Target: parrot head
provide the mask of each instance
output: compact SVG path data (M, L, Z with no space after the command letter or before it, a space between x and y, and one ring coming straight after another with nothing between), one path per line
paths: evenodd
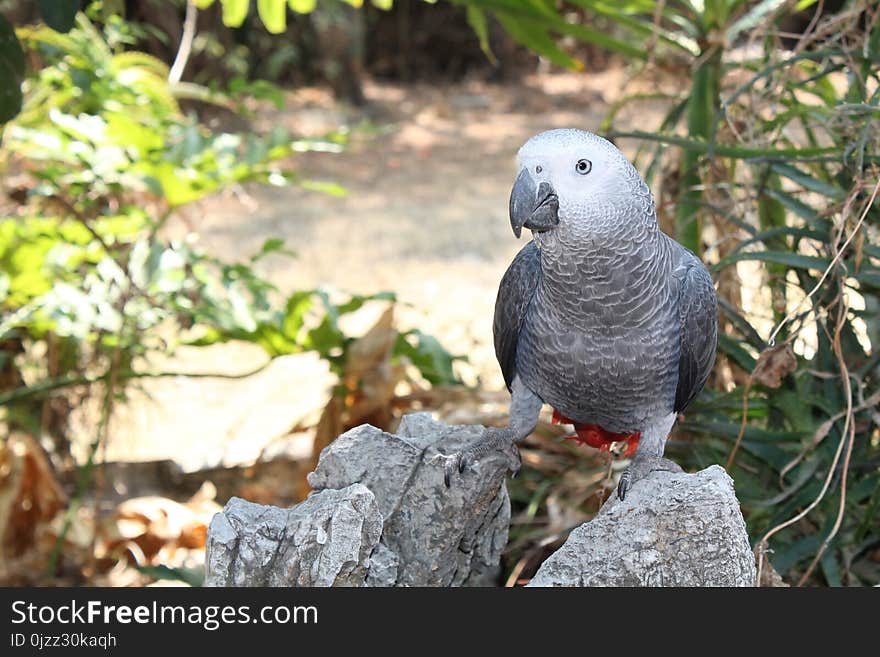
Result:
M589 231L598 209L605 210L600 214L606 217L624 213L608 213L608 209L627 202L635 190L634 185L644 184L632 165L614 145L598 135L577 129L557 129L543 132L533 137L522 146L517 155L518 174L511 193L509 209L511 225L515 236L519 237L524 226L537 234L552 231L562 224L581 228L577 232Z

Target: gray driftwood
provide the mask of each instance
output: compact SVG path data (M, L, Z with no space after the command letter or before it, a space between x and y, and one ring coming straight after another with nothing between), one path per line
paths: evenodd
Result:
M306 501L290 510L261 506L233 498L209 526L206 565L207 586L432 586L493 585L497 577L501 552L506 543L511 509L504 481L508 464L502 455L485 459L446 488L443 481L443 462L437 455L455 452L481 437L480 426L449 426L433 420L428 413L406 415L395 436L365 424L347 432L323 450L316 470L308 476L314 491Z
M593 520L573 530L564 545L544 562L528 586L753 586L756 574L755 561L731 478L720 466L715 465L694 474L657 471L637 483L628 493L625 502L612 497Z

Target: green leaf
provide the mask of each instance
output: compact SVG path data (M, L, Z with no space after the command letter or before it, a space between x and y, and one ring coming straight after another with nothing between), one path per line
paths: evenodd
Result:
M831 543L829 547L820 560L820 565L828 586L833 587L841 587L843 584L841 578L840 570L835 551L833 546L838 542L836 538Z
M298 341L298 337L301 330L303 328L305 315L313 306L314 294L310 291L296 291L288 298L282 320L282 330L286 336L293 340Z
M318 0L288 0L288 3L291 10L297 13L304 14L310 14L315 8Z
M222 22L228 27L239 27L244 21L248 14L250 0L221 0L223 9L222 14Z
M795 167L787 164L775 163L770 167L779 175L783 176L809 190L833 199L841 199L845 197L845 192L841 189L829 183L819 180Z
M756 330L748 320L740 314L732 304L722 297L719 297L718 302L719 310L745 339L747 344L760 351L766 348L766 344ZM752 371L750 367L748 371Z
M25 64L24 54L13 28L4 15L0 13L0 124L7 122L16 116L21 108L22 99L21 84L24 78Z
M296 258L297 254L295 251L285 248L285 241L280 238L267 238L264 242L259 252L250 258L251 262L255 263L262 259L269 254L276 253Z
M756 426L746 425L743 435L744 440L756 442L778 444L784 442L797 442L804 436L804 432L788 431L775 431L763 429ZM694 421L688 422L688 426L691 430L711 435L735 440L739 434L740 428L739 422L706 422Z
M393 7L393 0L371 0L372 4L379 9L387 11Z
M729 356L741 368L746 372L750 372L754 369L756 362L755 358L737 341L730 336L719 332L718 339L718 350Z
M71 30L75 22L75 17L79 10L80 0L37 0L37 5L41 16L46 24L54 30L61 33L66 33Z
M597 45L605 49L617 52L631 59L642 60L647 59L647 52L643 49L621 40L615 39L605 32L583 25L569 23L563 20L560 24L551 28L560 32L574 37L581 42Z
M785 488L777 494L769 498L759 498L750 501L750 505L756 507L776 507L796 493L806 485L810 481L817 470L819 465L819 461L813 460L805 467L796 468L796 477L791 485Z
M514 40L557 65L566 68L576 70L583 70L584 66L582 62L572 57L561 50L548 32L545 26L536 21L512 17L503 13L497 13L496 17L505 29Z
M136 159L149 157L152 152L161 150L165 145L161 134L152 127L146 125L142 122L136 120L128 114L119 112L109 112L105 115L107 120L106 133L107 139L119 144L125 144L130 154Z
M736 262L754 260L785 265L792 268L823 271L829 266L829 261L825 258L781 251L756 251L754 252L740 252L729 255L716 265L712 269L720 270Z
M855 277L861 285L878 289L880 289L880 270L874 269L868 269L858 272Z
M842 151L834 147L776 148L754 148L712 143L671 134L654 133L641 131L611 133L610 137L615 139L632 138L678 146L686 150L739 159L762 161L785 161L824 156L841 157Z
M777 470L781 469L790 459L789 453L774 444L774 441L770 440L766 442L744 439L742 443L742 449L757 457Z
M423 377L433 385L448 385L455 384L460 382L453 369L453 362L461 357L452 356L440 343L436 338L417 330L412 330L398 335L393 352L396 357L405 356L419 370Z
M768 196L774 199L783 205L786 209L810 223L813 224L819 220L819 214L812 208L803 202L791 195L778 189L768 188L763 192Z
M258 13L268 32L272 34L279 34L284 32L287 28L286 17L287 4L286 0L257 0L257 5Z
M780 240L776 239L782 236L792 236L800 238L807 238L823 242L827 235L815 230L785 226L778 226L761 231L738 245L736 250L740 250L751 244L758 242L763 242L768 246L772 246L774 242L778 245Z
M337 306L335 310L337 317L357 311L366 303L372 301L396 301L396 293L386 291L368 295L355 295L347 302Z
M555 3L542 0L485 0L479 3L481 8L492 11L503 26L514 39L557 64L569 68L581 69L584 65L580 61L570 57L557 46L557 42L549 33L569 35L584 43L592 43L623 54L633 59L647 59L645 50L627 41L617 39L604 32L585 25L568 21L558 10Z
M752 7L749 11L736 21L728 28L726 37L727 43L733 43L742 32L753 29L756 26L764 19L767 14L774 12L787 3L789 0L763 0Z
M605 17L626 29L644 38L655 38L668 45L678 48L693 56L697 56L701 53L699 47L693 37L693 30L678 24L679 29L667 30L661 25L662 21L655 22L653 17L658 5L653 1L647 2L621 3L608 4L595 0L572 0L573 4ZM681 20L681 16L667 13L667 8L663 5L661 12L670 18L670 24Z
M301 180L298 184L303 188L311 191L315 191L328 194L335 197L342 198L348 196L348 190L340 184L328 181L306 180Z
M823 537L816 534L811 534L800 539L794 542L790 545L784 545L780 539L779 544L771 543L773 550L770 555L769 559L773 566L780 574L785 575L797 563L814 555L819 548Z
M493 65L497 65L497 60L494 55L490 46L488 30L485 13L480 9L469 4L466 9L466 16L469 24L478 38L482 51Z
M153 566L146 566L136 565L136 569L140 572L157 580L176 581L184 582L192 587L201 587L204 582L205 574L203 569L184 568L184 567L173 568L163 564Z
M140 169L145 175L145 180L154 192L164 197L170 206L175 207L201 199L216 188L216 184L208 180L194 180L183 170L177 168L169 161L157 163L153 167L146 163Z

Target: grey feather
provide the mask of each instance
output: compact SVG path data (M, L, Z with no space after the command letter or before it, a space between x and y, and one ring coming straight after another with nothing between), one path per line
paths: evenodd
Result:
M674 410L678 412L684 411L702 389L712 370L717 346L717 304L713 283L707 270L695 255L683 247L679 247L686 253L683 257L684 271L681 280L681 290L678 303L681 329L679 370Z
M611 432L632 432L640 429L650 420L673 412L680 356L679 281L675 279L672 242L657 230L623 240L605 241L584 240L564 248L546 239L541 247L542 274L521 326L517 344L516 368L526 385L548 403L573 421L598 424Z
M495 351L506 385L510 391L516 372L516 351L521 326L541 274L540 254L534 242L529 242L516 256L502 278L496 301L493 327Z

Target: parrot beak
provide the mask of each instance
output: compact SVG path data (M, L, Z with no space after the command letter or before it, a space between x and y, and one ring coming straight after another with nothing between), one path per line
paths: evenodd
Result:
M515 236L519 239L523 226L535 232L543 232L551 229L559 225L558 210L558 198L553 188L546 181L536 185L528 169L523 168L517 177L511 192L509 207L510 222Z

